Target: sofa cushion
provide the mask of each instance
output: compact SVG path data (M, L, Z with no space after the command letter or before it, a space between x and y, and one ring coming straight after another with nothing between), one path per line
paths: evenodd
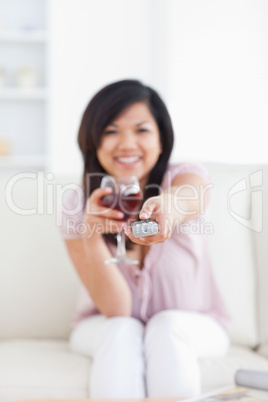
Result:
M0 342L0 401L13 402L24 399L61 398L85 398L90 396L89 381L91 366L91 360L83 356L71 352L66 341L13 341L4 341ZM240 368L264 370L268 370L268 360L259 356L247 348L235 346L232 346L228 354L225 358L217 359L200 359L199 364L200 364L202 383L202 392L208 392L224 386L233 385L235 371Z
M67 343L63 341L13 341L0 341L0 401L11 402L23 399L32 398L83 398L88 396L88 388L91 364L89 359L69 351Z
M232 345L228 354L226 357L218 359L200 359L199 363L201 371L202 387L202 392L204 393L209 392L222 387L235 385L234 381L235 373L238 369L259 370L268 371L268 360L246 347Z
M73 316L77 298L79 280L68 256L63 242L56 230L56 207L53 203L54 210L52 214L47 213L47 202L39 205L39 213L33 213L29 215L22 215L13 210L15 205L8 206L10 200L0 196L0 236L1 252L0 275L0 339L15 338L54 338L58 339L67 338L70 331L70 326ZM37 208L38 186L37 175L35 179L21 178L12 185L12 202L27 214L30 209ZM0 194L4 194L6 186L11 182L8 176L0 175ZM53 183L45 178L42 187L44 191L44 200L46 200L46 188ZM55 192L56 180L52 185Z

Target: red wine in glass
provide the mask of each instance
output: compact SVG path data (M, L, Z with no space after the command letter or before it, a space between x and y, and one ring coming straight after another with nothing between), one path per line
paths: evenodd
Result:
M109 208L115 209L123 212L124 216L122 219L126 221L132 216L137 214L141 199L140 198L141 196L140 189L130 188L120 193L114 193L106 195L100 200L102 206Z
M127 221L131 217L137 215L139 211L138 209L141 201L141 193L138 178L135 176L126 176L118 177L106 176L102 178L101 186L102 188L107 187L112 187L113 192L101 198L100 202L102 206L121 211L124 215L123 220ZM139 264L138 260L131 259L126 256L125 241L125 233L122 231L116 235L117 239L117 249L116 256L108 260L103 261L107 264L124 262L130 264Z

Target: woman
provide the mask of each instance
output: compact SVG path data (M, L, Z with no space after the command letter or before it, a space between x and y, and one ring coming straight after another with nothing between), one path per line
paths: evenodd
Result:
M227 353L229 342L227 332L229 317L214 279L203 233L197 233L196 228L200 218L204 219L204 210L209 198L209 180L206 170L200 165L189 163L168 164L173 145L173 129L167 109L157 93L152 89L135 80L124 80L108 85L97 93L89 103L82 118L78 139L84 162L83 191L84 195L83 206L79 212L64 215L64 224L61 230L70 256L84 287L84 294L80 300L70 341L70 349L93 358L93 364L90 379L90 397L97 398L187 397L199 395L201 389L198 357L218 357ZM140 219L150 218L159 224L159 233L137 240L117 209L108 210L100 205L101 198L112 191L108 188L100 188L101 177L106 174L117 177L133 175L138 178L145 199L139 214ZM105 265L103 261L114 255L116 250L114 232L123 229L127 236L127 255L140 261L140 266L122 264ZM70 210L75 207L75 195L71 194L66 202Z

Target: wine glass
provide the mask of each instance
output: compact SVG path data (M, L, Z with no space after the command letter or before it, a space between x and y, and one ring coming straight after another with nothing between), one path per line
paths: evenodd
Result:
M139 182L137 176L124 176L120 177L104 176L101 182L101 188L110 187L113 189L113 193L103 196L100 201L102 206L109 208L120 210L124 215L123 220L126 221L138 213L137 209L140 203L140 198L141 194ZM125 235L123 230L116 234L117 242L117 247L116 256L110 259L104 261L105 264L120 263L135 264L139 264L139 261L126 256Z

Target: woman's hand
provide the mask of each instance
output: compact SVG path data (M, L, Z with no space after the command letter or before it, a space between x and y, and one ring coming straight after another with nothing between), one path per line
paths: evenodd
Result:
M136 238L133 236L131 228L129 226L125 229L125 232L133 242L145 245L150 245L154 243L163 242L169 238L172 232L177 226L182 224L187 221L195 220L205 213L205 210L209 200L209 194L212 184L206 184L203 178L198 175L190 173L186 173L175 177L171 184L171 186L166 189L158 196L150 198L145 202L139 215L140 219L144 220L148 219L155 220L159 226L159 232L155 235L142 238Z
M145 245L150 245L156 243L163 242L168 239L171 235L173 227L174 222L174 218L172 213L168 209L168 204L170 200L170 194L163 192L161 195L154 197L149 198L144 204L139 214L139 218L142 220L150 219L156 221L158 225L158 233L147 237L137 238L133 235L132 230L130 226L125 226L124 231L129 238L135 243Z
M124 215L121 211L101 206L101 198L109 194L113 191L111 187L104 188L99 188L93 191L89 198L87 199L83 222L87 229L83 235L84 238L90 238L102 235L104 233L117 233L121 231L126 224L126 222L122 220Z

